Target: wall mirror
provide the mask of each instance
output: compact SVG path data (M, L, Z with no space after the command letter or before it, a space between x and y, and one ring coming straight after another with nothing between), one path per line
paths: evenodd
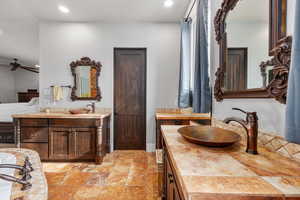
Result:
M78 100L95 100L100 101L101 99L101 94L100 89L98 85L98 81L100 74L101 68L102 66L100 62L93 61L89 58L88 57L84 57L79 60L75 61L70 64L71 69L74 80L74 85L72 89L71 98L73 101Z
M285 102L286 90L284 91L282 86L287 83L287 76L283 77L278 71L278 67L283 67L288 69L289 64L291 41L291 37L285 37L286 31L286 0L224 0L221 8L217 12L214 23L215 23L216 39L220 47L220 65L217 71L214 92L216 100L220 101L226 98L275 98L283 103Z

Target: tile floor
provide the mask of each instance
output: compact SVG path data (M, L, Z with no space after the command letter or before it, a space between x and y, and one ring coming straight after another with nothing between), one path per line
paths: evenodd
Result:
M159 182L159 176L160 176L154 153L147 153L143 151L116 151L105 156L103 163L100 165L96 165L92 163L43 163L43 167L47 178L49 191L49 200L155 200L160 199Z

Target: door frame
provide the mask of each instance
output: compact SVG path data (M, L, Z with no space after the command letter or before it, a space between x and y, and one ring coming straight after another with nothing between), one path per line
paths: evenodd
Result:
M114 55L113 62L113 118L112 116L113 120L113 150L116 150L116 136L115 120L115 105L116 101L115 96L115 88L116 72L115 67L116 69L116 51L119 50L143 50L145 53L145 70L144 74L145 78L145 87L144 94L143 94L145 97L144 103L145 103L144 113L145 125L145 129L144 131L145 133L143 137L144 142L143 149L144 150L146 151L147 143L147 68L147 48L145 47L114 47L113 50L113 57Z

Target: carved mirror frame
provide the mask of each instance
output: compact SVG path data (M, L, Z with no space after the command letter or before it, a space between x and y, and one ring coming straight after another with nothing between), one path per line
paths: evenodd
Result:
M222 101L223 99L242 98L274 98L282 103L286 103L286 98L291 52L292 40L292 36L285 36L286 32L286 23L281 23L281 26L278 26L278 19L286 19L286 17L282 17L282 15L286 15L286 8L287 0L270 0L270 24L269 31L270 43L277 44L273 47L269 44L270 49L269 54L273 56L271 60L263 62L260 64L262 76L266 71L266 66L274 66L274 78L266 88L261 88L249 89L241 91L225 91L222 89L227 61L227 43L226 20L227 16L235 7L240 0L223 0L221 7L217 12L214 21L216 40L219 45L219 66L216 73L216 78L214 88L214 95L217 101ZM271 37L271 35L275 35L277 37Z
M102 99L101 92L99 86L98 81L100 74L102 65L101 64L101 63L90 59L89 57L84 57L79 60L74 61L70 64L72 75L74 79L74 86L72 87L71 98L72 101L81 100L94 100L99 101ZM90 66L94 69L96 70L96 87L97 93L95 97L78 97L76 94L77 87L76 78L76 70L74 69L79 66Z

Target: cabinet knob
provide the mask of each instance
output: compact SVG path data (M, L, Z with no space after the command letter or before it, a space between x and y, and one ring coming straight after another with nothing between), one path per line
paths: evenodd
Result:
M169 183L173 183L174 182L173 175L169 173L168 172Z

